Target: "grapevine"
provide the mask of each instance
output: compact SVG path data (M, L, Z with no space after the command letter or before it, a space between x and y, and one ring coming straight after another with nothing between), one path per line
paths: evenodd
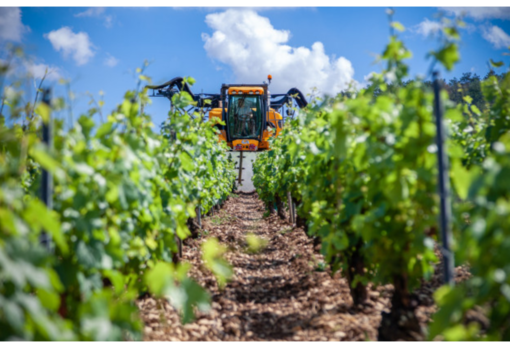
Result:
M370 86L357 92L340 94L304 111L295 119L289 121L280 137L271 144L273 150L259 157L254 167L254 180L260 197L270 205L277 197L289 192L298 204L298 213L310 236L321 243L321 250L334 271L340 270L349 282L353 303L361 306L367 298L367 286L393 284L392 313L382 313L378 339L422 339L440 336L446 339L504 339L508 337L508 292L508 260L495 260L490 255L508 242L507 229L507 185L501 181L506 174L508 143L508 73L501 79L490 75L481 85L488 105L483 114L469 96L464 96L462 104L449 103L446 91L441 95L446 107L446 122L451 136L448 142L451 167L450 176L453 189L457 264L470 264L473 278L456 288L446 286L437 290L436 297L440 308L428 333L418 322L414 313L420 301L412 295L422 282L431 279L438 259L434 251L438 227L437 165L433 111L433 93L428 82L418 79L404 82L408 69L404 61L412 55L395 34L380 57L387 62L387 68L380 74L374 74ZM430 55L450 70L458 59L455 25L444 29L444 40L441 47ZM485 306L482 310L490 319L490 327L481 328L465 318L475 306ZM395 79L388 83L388 76Z
M144 92L128 91L122 103L97 127L93 118L94 110L81 116L71 129L65 131L60 120L54 122L54 148L45 146L38 137L41 122L48 122L53 108L41 102L24 125L15 122L7 126L3 117L0 126L1 141L0 236L0 309L1 339L54 340L107 340L140 339L142 327L134 300L145 291L167 299L182 312L182 321L188 322L194 318L194 308L207 309L210 300L207 292L186 275L188 268L186 263L175 264L175 256L178 252L176 240L189 237L187 221L195 216L196 207L200 205L204 214L229 195L234 177L233 163L227 158L224 144L218 143L216 132L210 123L201 123L190 114L170 113L167 123L178 136L172 140L165 132L158 134L154 132L150 116L140 111L140 104L149 102ZM41 169L48 170L54 177L54 207L49 211L38 199ZM208 264L223 282L229 277L229 267L224 267L216 273L214 263L221 262L221 255L208 256ZM50 234L55 250L46 250L39 244L39 237L43 230ZM20 93L6 97L12 117L20 100ZM186 95L180 95L182 103L186 103ZM181 292L187 294L184 298L175 295Z

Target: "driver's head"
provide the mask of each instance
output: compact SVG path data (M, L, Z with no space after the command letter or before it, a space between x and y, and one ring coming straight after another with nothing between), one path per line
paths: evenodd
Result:
M238 102L238 106L241 107L244 105L245 100L243 99L239 99Z

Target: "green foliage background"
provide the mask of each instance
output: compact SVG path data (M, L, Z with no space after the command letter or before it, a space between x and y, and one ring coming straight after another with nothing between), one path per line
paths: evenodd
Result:
M382 74L375 74L368 88L340 94L334 98L313 101L308 108L300 111L298 117L287 122L281 135L271 143L271 150L259 156L254 165L254 182L260 197L269 204L289 192L298 203L298 216L305 220L309 235L320 238L323 253L334 271L340 269L348 278L353 292L358 284L393 284L402 302L425 280L430 279L437 261L433 246L438 230L439 199L437 192L437 152L433 111L433 95L431 84L421 79L405 80L408 69L404 61L412 55L394 33L379 59L388 63ZM469 264L473 277L453 288L444 285L434 295L439 308L429 329L428 337L450 340L508 340L510 336L510 259L504 249L510 247L510 169L509 164L510 144L510 73L499 75L490 73L479 85L483 98L477 94L472 97L466 94L474 91L465 75L461 80L468 89L455 90L461 100L450 97L456 81L441 95L445 108L445 122L449 136L447 146L449 155L454 217L453 225L456 264ZM457 23L446 23L438 50L430 53L434 64L440 64L450 71L459 59ZM485 328L467 319L474 308L487 317L490 324ZM365 271L348 275L355 258ZM392 29L403 30L403 26L392 21ZM490 62L495 66L502 66L502 62Z
M211 124L187 113L171 112L160 134L154 132L150 116L141 112L140 106L149 102L145 92L128 91L122 103L98 126L94 121L95 108L80 117L70 130L64 131L62 120L54 120L54 147L47 147L40 140L41 122L48 122L51 113L65 106L62 99L54 99L51 107L40 103L33 112L25 112L33 106L25 102L21 85L12 83L3 96L3 105L7 106L10 118L8 125L3 115L0 120L0 328L0 340L121 340L141 338L142 326L134 300L145 291L166 298L181 311L183 322L190 322L194 317L194 309L207 310L210 301L209 294L186 275L190 265L183 263L175 265L172 260L177 251L177 238L183 239L190 235L186 223L190 217L195 217L195 208L200 204L203 214L230 195L235 174L234 165L227 157L226 145L218 142L216 131ZM52 173L54 180L54 209L48 210L38 198L42 168ZM51 235L53 250L49 251L41 247L39 240L43 229ZM189 94L174 95L174 104L190 105ZM224 262L219 254L208 255L210 267ZM138 69L140 81L148 81L142 69ZM229 273L228 265L220 280L224 282Z

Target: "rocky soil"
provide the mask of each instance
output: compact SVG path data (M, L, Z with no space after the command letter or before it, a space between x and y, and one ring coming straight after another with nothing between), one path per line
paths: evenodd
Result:
M200 238L185 240L183 247L183 259L193 265L190 275L211 293L213 307L209 313L197 313L197 319L193 323L182 325L178 313L165 301L147 297L139 300L138 304L145 327L144 340L197 341L225 340L230 341L288 340L311 341L352 341L377 340L377 331L381 318L381 311L389 311L392 285L371 287L366 305L353 307L346 280L338 274L330 275L329 267L324 265L324 260L318 249L314 249L312 240L299 228L293 228L289 222L281 220L275 215L264 218L264 205L255 195L230 197L222 209L214 216L205 218ZM215 237L229 249L225 257L234 267L234 277L223 290L219 290L215 278L202 264L199 245L208 237ZM440 284L440 274L438 270L432 280L424 284L416 293L421 302L416 312L420 322L425 324L436 309L431 294ZM258 253L247 253L246 236L250 232L267 241L266 247ZM468 270L459 266L456 270L457 282L469 276Z

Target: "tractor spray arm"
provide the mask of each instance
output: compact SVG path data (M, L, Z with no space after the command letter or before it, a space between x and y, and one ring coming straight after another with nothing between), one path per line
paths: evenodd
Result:
M177 77L165 83L158 85L147 85L146 87L153 90L153 97L166 97L171 101L174 94L179 93L183 91L187 92L197 104L197 107L219 107L220 95L218 94L202 94L196 95L191 91L190 86L186 83L182 77ZM211 104L206 105L205 102L207 99L211 101Z
M193 96L193 94L190 89L189 85L187 83L183 83L184 79L181 77L176 77L169 81L159 85L148 85L147 88L161 91L167 89L172 89L173 87L177 87L180 91L184 90L192 96Z
M296 88L292 88L285 94L274 94L270 97L275 98L281 98L279 99L271 101L271 107L276 110L281 108L285 104L289 103L293 98L296 102L299 107L302 108L306 107L308 104L305 97L301 91Z

